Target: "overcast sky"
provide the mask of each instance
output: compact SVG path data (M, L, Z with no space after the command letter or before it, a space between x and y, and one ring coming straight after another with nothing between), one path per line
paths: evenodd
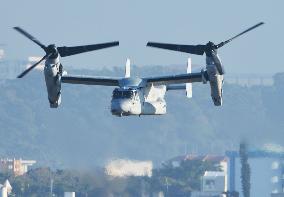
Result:
M12 26L21 26L45 44L55 43L59 46L68 46L88 44L120 40L120 47L63 58L62 62L67 70L72 66L92 68L107 66L124 66L126 58L130 57L133 64L138 65L185 64L188 54L173 52L145 47L147 41L154 41L185 44L203 44L210 40L217 43L224 40L261 21L265 22L266 24L225 46L219 52L228 73L272 73L284 71L283 55L284 35L283 21L284 17L284 0L265 1L251 0L230 1L226 0L207 1L179 0L145 0L141 1L131 0L101 0L84 0L80 1L70 0L51 0L47 1L37 0L27 0L23 1L13 0L0 0L0 15L1 19L0 28L0 43L6 43L6 54L7 58L27 59L28 56L45 54L39 47L13 30ZM204 65L206 57L191 55L193 63Z

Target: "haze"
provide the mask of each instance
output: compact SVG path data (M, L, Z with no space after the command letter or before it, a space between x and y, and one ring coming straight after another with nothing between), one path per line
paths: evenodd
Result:
M148 41L153 41L190 44L202 44L210 40L217 43L224 40L261 21L266 22L264 26L236 40L219 51L228 73L248 73L271 74L284 71L281 61L284 29L282 23L284 2L280 0L270 1L228 1L224 0L216 1L191 1L185 0L175 1L151 0L143 1L124 0L118 1L104 1L90 0L80 1L54 0L44 1L38 0L20 1L12 0L8 1L0 0L0 11L1 23L0 27L1 37L0 43L6 44L6 57L10 59L26 59L29 55L44 55L39 47L14 31L12 26L20 26L24 28L45 44L55 43L59 46L64 45L68 46L120 40L120 47L64 58L62 62L68 71L68 67L89 68L89 69L116 66L123 66L127 57L131 58L133 63L140 66L153 65L185 64L188 54L177 53L144 47ZM192 56L194 64L204 65L204 57Z

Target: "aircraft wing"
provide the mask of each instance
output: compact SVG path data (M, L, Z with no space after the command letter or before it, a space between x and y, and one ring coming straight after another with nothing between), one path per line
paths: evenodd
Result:
M65 75L67 76L62 76L61 79L62 83L76 84L93 85L111 86L119 86L119 80L118 78L102 77L84 76L77 76Z
M161 85L179 84L190 83L198 82L202 82L204 79L204 74L206 73L200 72L198 73L192 73L176 75L168 76L162 76L156 77L144 78L148 84Z

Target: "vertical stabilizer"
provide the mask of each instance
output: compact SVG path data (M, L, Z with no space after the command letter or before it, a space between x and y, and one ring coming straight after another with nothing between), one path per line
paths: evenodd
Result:
M128 57L126 62L125 69L125 78L130 78L130 60Z
M192 98L192 83L186 83L186 95L188 98ZM188 58L187 65L187 73L191 73L192 71L191 58Z

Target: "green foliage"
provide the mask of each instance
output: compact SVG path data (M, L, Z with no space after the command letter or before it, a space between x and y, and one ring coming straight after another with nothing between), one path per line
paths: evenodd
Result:
M0 174L0 181L4 182L7 179L9 179L13 188L13 193L20 197L24 197L28 196L35 197L50 197L51 183L53 187L53 195L56 197L61 197L65 191L75 191L77 197L96 196L96 197L115 196L131 197L136 196L141 196L142 193L152 195L156 192L163 191L168 196L189 196L191 191L200 189L201 177L206 170L220 170L219 166L211 162L205 162L198 160L185 160L187 161L182 161L178 167L174 167L169 163L164 165L160 168L153 171L153 177L129 177L115 178L106 176L101 168L91 172L85 172L73 170L59 170L53 171L48 168L37 168L30 171L25 175L15 177L9 174Z
M152 178L150 179L151 191L162 191L170 196L170 194L179 194L183 196L185 195L189 195L191 191L196 190L200 190L201 185L201 177L205 171L221 171L220 166L213 162L197 160L185 160L181 161L180 165L176 167L169 163L165 163L162 168L154 170Z

